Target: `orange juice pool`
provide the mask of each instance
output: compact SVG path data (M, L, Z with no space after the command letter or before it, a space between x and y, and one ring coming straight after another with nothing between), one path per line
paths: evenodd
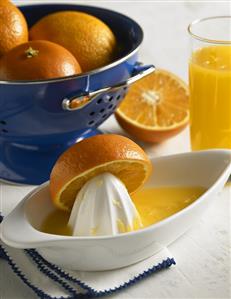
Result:
M205 188L201 187L163 187L159 188L152 188L142 189L131 196L132 199L139 213L144 227L149 226L166 218L178 212L186 207L192 203L202 195L206 190ZM41 231L48 233L62 235L72 235L71 229L67 225L70 213L54 209L44 220L41 227Z
M191 59L189 67L190 95L190 124L191 142L192 150L196 150L214 148L227 148L231 149L231 46L211 46L202 48L194 52Z

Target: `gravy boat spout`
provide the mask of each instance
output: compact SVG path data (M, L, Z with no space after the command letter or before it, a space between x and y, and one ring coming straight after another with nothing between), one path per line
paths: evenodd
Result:
M200 186L205 188L206 190L198 199L184 209L169 217L146 228L136 231L112 236L78 237L56 235L43 233L39 230L44 219L54 208L49 196L49 189L48 182L37 188L25 197L20 203L4 220L2 224L2 229L1 238L7 245L18 248L37 248L40 254L49 261L68 269L91 271L96 271L113 269L123 267L139 261L151 256L164 247L167 246L187 231L195 223L214 200L216 196L223 188L231 173L231 150L209 150L205 151L192 152L156 158L151 158L154 170L145 187L182 186Z

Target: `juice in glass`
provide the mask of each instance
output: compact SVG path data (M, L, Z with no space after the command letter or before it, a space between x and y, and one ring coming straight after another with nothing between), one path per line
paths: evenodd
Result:
M191 125L191 144L193 150L213 148L231 148L231 46L226 45L218 46L209 46L195 51L192 55L189 68L190 88L190 103Z
M189 64L190 109L190 128L191 144L192 150L200 150L214 148L226 148L231 149L231 36L230 32L231 24L231 16L220 16L216 17L211 17L195 21L189 25L188 30L192 38L192 52Z

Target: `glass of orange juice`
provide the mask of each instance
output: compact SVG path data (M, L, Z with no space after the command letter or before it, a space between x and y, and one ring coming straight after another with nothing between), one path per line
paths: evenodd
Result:
M201 19L193 22L188 26L188 31L191 36L192 51L189 63L190 108L190 128L191 144L192 150L199 150L213 148L226 148L231 149L231 16L220 16Z

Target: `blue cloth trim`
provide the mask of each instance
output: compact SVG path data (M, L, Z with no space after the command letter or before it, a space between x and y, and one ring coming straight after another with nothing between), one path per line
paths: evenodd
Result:
M30 257L34 262L39 270L42 272L44 271L44 266L48 267L49 268L56 273L61 277L64 278L64 279L76 284L82 288L84 290L90 293L94 293L96 291L83 282L77 279L72 277L67 273L63 270L57 266L49 262L45 259L34 249L29 249L25 250L26 254L30 256Z
M13 271L22 281L26 285L41 299L65 299L94 298L101 297L114 294L116 292L120 291L129 287L140 281L161 270L169 268L171 266L177 264L173 258L168 258L160 263L152 267L140 274L131 279L118 287L111 289L112 288L102 291L97 291L92 288L83 282L73 277L57 266L51 263L46 260L34 249L28 249L24 250L25 254L32 260L40 272L42 273L56 284L63 288L70 296L66 297L54 297L47 294L42 290L30 282L28 279L21 271L9 255L4 247L0 245L0 258L5 259ZM84 293L80 293L67 283L67 281L78 286L82 289ZM0 213L0 223L3 218Z

